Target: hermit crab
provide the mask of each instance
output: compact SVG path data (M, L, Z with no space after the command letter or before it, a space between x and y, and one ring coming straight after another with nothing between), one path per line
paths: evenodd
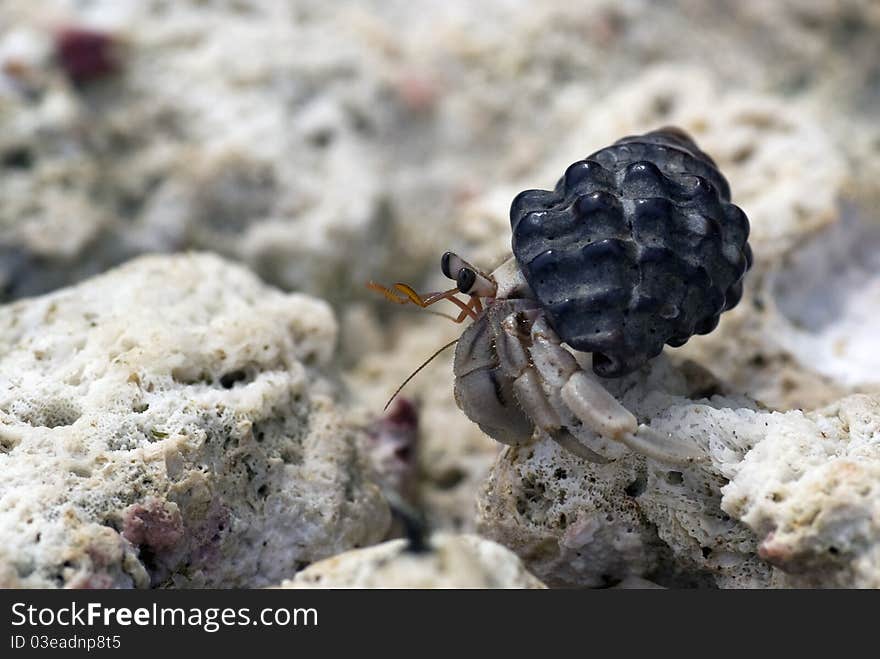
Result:
M508 445L527 444L538 430L583 459L604 463L620 452L612 447L618 442L653 459L683 465L703 457L639 420L605 389L601 379L621 377L639 369L662 351L664 345L681 346L693 335L710 333L717 325L721 313L735 306L742 296L744 275L752 263L748 219L742 210L730 202L730 186L713 161L682 129L667 127L642 135L626 137L569 166L553 191L528 190L518 194L511 204L512 257L487 274L451 252L444 253L440 264L443 274L457 283L451 290L421 295L402 282L388 288L372 282L368 285L393 301L426 307L447 299L460 308L456 321L473 320L457 341L454 360L455 398L459 408L489 436Z

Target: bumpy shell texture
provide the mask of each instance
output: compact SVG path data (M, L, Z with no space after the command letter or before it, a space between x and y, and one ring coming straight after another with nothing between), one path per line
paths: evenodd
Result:
M753 260L748 240L749 222L742 209L731 203L729 185L710 157L701 151L687 134L677 128L665 128L643 135L626 137L569 166L553 191L527 190L515 197L510 211L513 252L531 288L559 336L574 349L593 353L593 370L602 377L619 377L636 369L661 352L664 344L681 346L694 334L707 334L717 326L721 312L736 306L742 295L742 278Z

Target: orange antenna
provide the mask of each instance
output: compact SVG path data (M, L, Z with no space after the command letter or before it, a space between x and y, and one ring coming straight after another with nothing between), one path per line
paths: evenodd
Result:
M455 295L460 292L457 287L446 291L429 293L425 295L418 294L411 286L399 282L394 284L393 289L372 281L366 284L368 288L381 294L388 300L396 304L404 305L410 303L424 309L442 300L449 300L461 309L459 316L454 318L445 314L439 314L452 319L455 323L461 323L467 318L475 319L482 309L482 305L478 296L471 296L470 302L464 302Z

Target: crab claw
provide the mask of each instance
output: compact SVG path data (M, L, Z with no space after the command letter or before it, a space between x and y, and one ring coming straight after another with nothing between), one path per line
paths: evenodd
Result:
M601 435L620 442L632 450L658 461L682 466L705 460L707 456L704 452L673 437L667 433L663 433L645 424L639 424L635 416L624 407L598 382L588 376L582 371L574 372L560 391L561 398L573 413L590 428Z
M649 458L662 462L680 466L685 466L699 462L703 462L708 459L708 455L697 447L686 444L679 438L674 438L668 433L661 432L645 424L640 424L636 433L627 433L620 437L619 441L631 449L644 455Z

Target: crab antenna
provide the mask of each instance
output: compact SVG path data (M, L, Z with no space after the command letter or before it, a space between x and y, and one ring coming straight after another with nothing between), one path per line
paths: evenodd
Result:
M384 407L383 411L387 410L387 409L397 396L408 383L424 368L439 355L444 351L459 341L459 339L455 339L442 347L435 352L404 380L404 381L395 391Z
M411 286L399 282L394 285L393 289L369 280L366 287L381 294L388 300L396 304L403 305L411 303L423 309L442 300L447 300L458 306L461 312L457 318L446 314L430 311L428 312L446 317L458 323L469 317L474 319L481 308L478 302L466 303L456 297L456 294L460 292L459 288L450 289L446 291L430 293L423 296L419 295Z

